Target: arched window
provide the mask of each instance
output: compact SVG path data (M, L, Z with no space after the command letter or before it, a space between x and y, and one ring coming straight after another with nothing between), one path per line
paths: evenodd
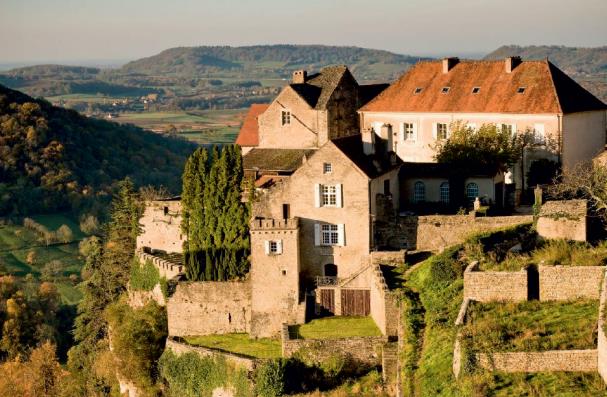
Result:
M450 203L449 202L450 194L449 182L442 182L440 186L440 199L441 203L446 204Z
M416 203L424 202L425 200L425 184L420 181L416 181L414 185L414 194L413 201Z
M473 183L468 183L466 187L466 195L468 199L469 202L474 202L475 198L479 196L479 189L477 184L472 182Z
M324 267L324 274L325 276L336 277L337 275L337 266L334 264L325 264Z

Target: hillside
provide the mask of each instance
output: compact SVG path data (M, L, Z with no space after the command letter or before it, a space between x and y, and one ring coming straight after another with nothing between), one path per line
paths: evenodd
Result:
M502 59L506 57L518 55L525 59L548 59L573 78L579 83L603 101L607 103L607 46L591 48L556 46L528 46L524 47L513 45L508 45L499 48L485 56L485 59Z
M261 45L259 46L236 47L220 46L183 47L168 49L154 56L130 62L121 68L122 73L137 73L149 75L167 74L197 76L203 74L223 72L246 72L248 77L288 77L292 70L303 68L315 70L327 65L336 64L347 64L358 79L365 80L369 79L390 80L421 58L392 53L387 51L350 47L313 45Z
M75 208L106 196L116 181L128 176L138 185L164 185L176 193L179 189L181 172L186 159L193 149L192 145L181 140L171 139L145 131L136 127L87 118L73 111L53 106L46 101L34 99L20 92L0 86L0 156L2 160L0 172L0 216L44 212Z

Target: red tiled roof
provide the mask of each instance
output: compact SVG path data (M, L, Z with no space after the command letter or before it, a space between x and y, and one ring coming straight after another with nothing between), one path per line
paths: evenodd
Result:
M583 88L548 61L524 61L519 64L509 74L505 70L505 61L465 61L460 61L447 73L442 72L442 61L424 61L418 63L378 96L359 110L363 111L408 112L472 112L535 114L543 113L568 113L581 111L607 109L606 105ZM449 87L448 93L442 93L443 87ZM473 93L474 86L479 88L478 93ZM516 92L524 86L524 93ZM414 94L420 87L422 92Z
M269 106L269 104L252 104L245 118L235 143L241 146L257 146L259 143L259 137L258 124L257 120L259 115L263 113Z

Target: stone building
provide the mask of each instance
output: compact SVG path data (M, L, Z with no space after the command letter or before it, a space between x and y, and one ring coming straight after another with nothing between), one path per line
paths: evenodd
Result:
M360 109L360 124L363 132L372 130L379 135L383 125L389 132L390 138L388 142L392 150L405 162L434 162L434 143L439 139L446 139L454 122L461 122L475 129L484 124L494 124L513 133L529 130L536 134L537 146L525 153L525 175L534 159L548 158L560 163L566 168L593 158L605 146L606 112L607 106L548 61L523 61L518 57L511 57L501 61L461 61L457 58L447 58L442 60L419 62L379 95ZM513 168L513 182L521 188L521 166ZM555 147L550 147L543 142L552 142ZM493 196L497 193L484 192Z

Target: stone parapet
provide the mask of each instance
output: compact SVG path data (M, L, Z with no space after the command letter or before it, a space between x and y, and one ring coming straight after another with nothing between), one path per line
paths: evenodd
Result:
M296 216L296 218L284 219L255 219L251 221L250 226L250 230L253 231L273 230L296 229L299 227L299 220Z
M371 255L371 263L374 265L389 265L394 266L403 265L405 262L406 250L402 250L394 251L372 251L370 255Z
M177 355L188 353L194 353L204 357L222 357L229 363L245 369L250 372L254 370L259 361L261 360L241 355L235 353L231 353L199 346L193 346L173 338L167 338L165 350L166 349L170 350Z
M598 328L598 371L604 382L607 384L607 338L605 334L605 321L607 313L606 311L607 297L607 274L605 274L602 285L602 289L600 297Z
M562 239L580 241L587 241L587 204L586 200L564 200L562 201L549 201L542 205L537 223L537 231L540 236L549 239Z
M185 269L183 265L171 262L163 258L147 253L142 250L137 250L136 255L140 262L140 263L144 263L150 261L159 271L161 277L165 277L168 280L179 276L184 273Z
M556 371L579 372L597 372L597 349L590 349L588 350L556 350L540 352L518 352L496 353L479 353L475 356L479 367L487 370L507 372L545 372Z

